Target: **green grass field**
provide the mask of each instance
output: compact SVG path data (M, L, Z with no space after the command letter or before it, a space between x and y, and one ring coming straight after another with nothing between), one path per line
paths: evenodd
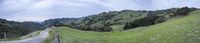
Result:
M84 31L73 29L66 27L59 27L51 31L51 35L53 35L53 32L58 31L59 35L60 33L62 43L200 43L200 11L194 11L189 15L185 17L183 17L171 19L163 23L158 24L146 27L142 27L129 30L123 31L104 32L85 31Z

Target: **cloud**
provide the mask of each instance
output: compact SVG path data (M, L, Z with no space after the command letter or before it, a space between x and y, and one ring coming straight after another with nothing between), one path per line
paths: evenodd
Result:
M117 11L126 9L137 10L152 10L165 9L175 7L189 6L190 7L198 7L199 9L200 5L199 5L200 0L2 0L4 1L0 1L0 18L4 18L9 20L20 21L41 21L52 18L70 17L81 17L99 13L109 11Z

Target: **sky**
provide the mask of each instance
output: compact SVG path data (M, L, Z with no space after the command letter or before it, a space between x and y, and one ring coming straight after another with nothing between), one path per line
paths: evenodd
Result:
M75 18L96 14L103 12L112 11L117 11L129 9L130 10L156 10L172 8L177 7L184 7L184 6L200 8L200 0L0 0L0 18L6 19L9 20L22 22L25 21L32 21L41 22L48 19L57 18L70 18L77 17Z

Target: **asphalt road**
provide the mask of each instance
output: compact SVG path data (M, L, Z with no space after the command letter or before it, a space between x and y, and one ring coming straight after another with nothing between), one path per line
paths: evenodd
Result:
M42 31L41 31L39 35L35 37L25 39L21 40L11 41L0 41L0 43L42 43L43 41L44 39L45 41L45 37L46 39L49 35L48 31L51 29L47 29Z

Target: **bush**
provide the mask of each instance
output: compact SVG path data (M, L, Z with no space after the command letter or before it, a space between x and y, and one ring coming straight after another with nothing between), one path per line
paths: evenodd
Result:
M113 31L111 27L103 24L94 24L90 26L89 29L89 30L93 31L106 32Z
M175 13L174 12L175 16L182 15L188 15L190 11L191 10L187 7L182 7L184 8L178 9Z
M143 18L135 20L135 21L128 23L125 24L124 30L128 30L129 29L143 26L147 26L159 23L163 22L167 19L165 17L161 16L150 16Z

